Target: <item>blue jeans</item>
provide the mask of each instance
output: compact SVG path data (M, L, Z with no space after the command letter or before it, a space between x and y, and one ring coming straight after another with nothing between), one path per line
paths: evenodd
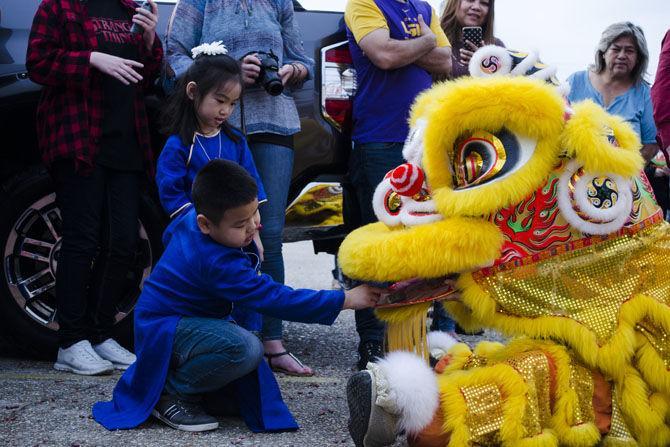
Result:
M261 271L268 274L278 283L284 283L284 266L282 254L282 236L285 220L285 212L292 173L294 155L293 150L284 146L262 143L251 143L250 147L253 157L267 196L268 201L260 206L260 212L263 228L260 234L261 240L264 247L264 260L261 266ZM263 316L262 340L282 340L282 320L267 316Z
M263 348L258 338L248 331L240 327L233 322L220 319L185 317L180 320L175 334L170 367L163 392L188 401L200 401L204 394L218 390L231 382L248 374L257 368L263 357Z
M431 325L430 330L436 331L449 332L454 332L456 329L456 323L449 315L446 311L443 306L441 302L435 302L433 305L433 320Z

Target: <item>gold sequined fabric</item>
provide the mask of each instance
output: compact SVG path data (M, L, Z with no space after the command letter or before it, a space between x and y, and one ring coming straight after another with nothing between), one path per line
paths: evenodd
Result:
M614 386L612 389L612 415L610 429L609 433L604 437L604 441L608 441L618 443L620 443L615 445L629 445L633 446L638 445L631 434L623 418L618 402L618 392Z
M592 374L589 370L580 365L573 363L570 367L570 387L576 392L578 401L574 408L573 415L573 426L594 422L595 418L592 401L593 400L594 386Z
M463 369L466 370L478 367L485 366L488 364L488 360L484 357L483 357L473 354L474 355L470 355L466 361L463 366Z
M508 270L499 270L495 274L485 275L479 272L473 275L478 284L498 303L498 311L508 315L527 318L550 317L569 318L582 324L595 334L600 344L606 342L611 336L616 327L620 307L628 299L639 293L645 294L665 304L670 300L670 275L667 270L670 265L670 225L664 222L643 229L636 233L606 239L600 242L595 238L580 248Z
M532 351L517 355L507 360L507 363L511 366L521 375L528 386L528 393L526 397L527 402L524 417L524 424L527 438L540 434L543 427L548 427L551 416L550 404L550 377L548 360L545 354L540 351Z
M500 429L503 423L503 403L502 396L498 387L494 384L485 384L479 385L461 387L461 392L464 397L467 408L466 422L471 434L471 441L478 443L482 442Z

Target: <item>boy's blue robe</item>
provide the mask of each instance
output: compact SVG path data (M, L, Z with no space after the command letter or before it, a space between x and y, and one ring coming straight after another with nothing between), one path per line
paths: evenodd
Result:
M232 305L257 311L286 320L332 325L343 306L344 294L340 291L295 290L275 282L267 275L257 275L254 261L241 249L229 248L216 243L197 229L195 210L191 210L171 223L165 234L166 250L146 282L135 309L135 349L138 359L122 376L115 388L111 402L98 402L93 407L94 419L110 430L133 428L145 421L158 401L164 386L172 353L173 340L177 324L182 316L191 317L229 318ZM261 362L257 370L225 387L236 398L242 417L253 432L295 430L298 426L282 399L276 380L266 362Z

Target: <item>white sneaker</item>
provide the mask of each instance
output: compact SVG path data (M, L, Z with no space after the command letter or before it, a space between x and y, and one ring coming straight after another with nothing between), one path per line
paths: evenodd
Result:
M111 337L100 344L93 346L93 348L98 355L103 359L110 361L113 365L115 369L122 370L126 370L130 365L136 361L136 355L124 348L113 339Z
M95 375L109 373L113 371L114 367L111 362L103 359L95 352L88 340L83 340L65 349L59 348L56 362L53 368L60 371L67 371L83 375Z

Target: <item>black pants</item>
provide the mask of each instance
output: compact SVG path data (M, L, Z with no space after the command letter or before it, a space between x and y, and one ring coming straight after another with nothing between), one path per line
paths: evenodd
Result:
M372 200L376 187L383 179L386 173L404 162L402 155L403 143L368 143L366 144L357 144L351 154L349 170L350 180L355 191L355 198L358 203L360 224L364 225L377 221L372 205ZM382 343L384 339L385 325L376 318L373 309L364 309L355 311L356 328L360 338L360 344L370 341Z
M57 200L62 219L62 245L59 253L56 276L57 318L59 325L59 346L64 348L85 339L94 344L99 343L110 337L116 311L116 304L125 289L129 267L134 258L138 237L138 217L141 173L116 170L97 166L89 177L76 174L72 161L62 161L54 164L51 172L55 185Z
M645 173L651 185L658 204L661 208L663 212L665 218L670 207L670 185L668 177L664 176L658 178L655 174L655 168L651 166L647 165L644 170Z

